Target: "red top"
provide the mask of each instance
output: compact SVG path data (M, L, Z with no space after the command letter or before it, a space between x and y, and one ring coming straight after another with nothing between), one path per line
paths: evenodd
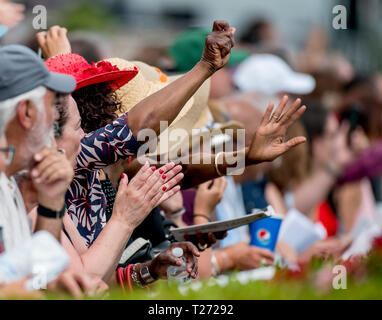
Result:
M316 213L316 221L318 221L322 223L322 224L325 228L327 232L327 237L335 236L338 230L338 220L330 206L328 202L326 201L321 203L317 206Z

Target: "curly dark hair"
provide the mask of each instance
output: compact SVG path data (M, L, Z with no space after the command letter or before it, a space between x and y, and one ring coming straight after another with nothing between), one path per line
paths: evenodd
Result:
M104 83L100 83L81 88L71 94L76 101L81 118L81 126L85 133L92 132L110 123L117 118L116 112L120 107L120 102L117 101L114 91Z
M63 129L68 119L68 108L67 104L69 96L70 95L62 95L57 93L56 96L55 106L58 113L59 117L54 123L54 134L55 138L61 138L61 137L63 133Z

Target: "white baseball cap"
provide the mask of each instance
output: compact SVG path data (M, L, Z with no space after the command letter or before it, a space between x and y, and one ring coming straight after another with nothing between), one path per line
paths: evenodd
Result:
M239 65L233 77L233 80L236 86L243 92L257 92L272 95L282 92L285 92L295 94L309 94L315 89L315 80L311 75L296 72L292 70L290 66L283 60L277 56L270 54L254 54Z

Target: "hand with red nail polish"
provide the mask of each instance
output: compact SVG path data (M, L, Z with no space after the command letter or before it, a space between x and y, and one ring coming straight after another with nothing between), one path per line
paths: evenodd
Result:
M148 161L138 172L129 183L126 175L122 174L120 183L113 210L112 218L117 219L128 225L129 227L134 229L144 220L154 207L158 206L161 202L169 198L181 189L178 184L184 176L181 172L182 167L171 162L163 166L158 170L154 167L150 167Z

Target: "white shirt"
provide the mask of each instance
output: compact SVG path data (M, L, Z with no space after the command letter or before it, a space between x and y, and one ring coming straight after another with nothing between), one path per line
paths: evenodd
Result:
M232 176L226 176L227 185L225 190L221 201L216 207L216 213L219 221L241 217L246 215L244 203L240 185L236 185ZM241 241L249 242L249 230L248 225L244 225L244 226L230 230L228 232L226 238L222 239L219 243L221 248L236 244Z
M0 227L2 227L2 231L5 251L10 250L31 237L31 226L22 197L15 180L12 178L8 179L3 172L0 175Z

